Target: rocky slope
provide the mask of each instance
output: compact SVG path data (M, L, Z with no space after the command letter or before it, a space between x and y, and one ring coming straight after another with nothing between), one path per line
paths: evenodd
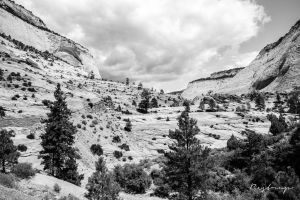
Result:
M58 34L48 29L42 20L34 15L23 7L14 3L13 1L7 0L1 0L0 5L0 32L10 36L15 39L25 44L25 45L32 46L40 51L44 52L46 51L54 54L54 55L59 57L71 65L75 67L83 69L88 73L93 72L97 78L101 78L98 67L97 67L94 59L89 50L82 46L69 39Z
M193 99L197 96L204 95L208 93L209 91L213 91L217 90L222 87L227 83L240 71L245 68L233 68L235 69L226 70L218 72L212 73L210 77L198 79L193 81L189 83L187 89L186 88L183 92L181 96L187 99Z
M200 81L189 84L188 88L183 92L183 97L188 98L192 98L208 91L201 88L208 88L217 93L221 93L238 94L247 93L253 90L259 90L265 92L284 92L291 91L296 86L300 86L300 19L290 30L287 34L274 43L268 45L260 51L257 57L244 69L238 72L232 79L220 80L205 82L204 83Z

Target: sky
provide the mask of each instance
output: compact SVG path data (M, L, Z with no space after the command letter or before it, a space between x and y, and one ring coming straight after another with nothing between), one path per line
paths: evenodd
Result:
M296 21L300 19L300 0L149 0L59 0L14 0L19 4L30 10L44 21L49 28L89 48L96 60L101 74L103 78L124 81L126 77L137 82L142 82L145 86L168 91L175 91L184 89L190 81L207 76L211 73L236 67L245 67L253 60L264 46L275 41L285 34Z

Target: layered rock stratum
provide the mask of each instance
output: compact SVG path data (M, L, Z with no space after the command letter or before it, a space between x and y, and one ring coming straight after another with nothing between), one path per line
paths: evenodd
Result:
M97 78L101 78L99 71L94 58L88 49L77 43L50 30L41 19L35 16L32 12L27 10L22 6L17 4L12 1L8 0L0 0L0 32L10 36L12 38L23 43L23 44L34 47L40 51L44 52L46 51L55 55L74 67L81 68L88 73L93 72Z
M183 93L183 97L190 99L192 99L197 96L204 94L209 90L211 90L216 93L241 94L250 92L254 90L265 92L288 92L294 89L295 87L300 85L300 19L290 30L287 34L282 37L277 41L264 47L253 61L245 69L241 70L232 78L220 79L212 79L196 81L191 82Z

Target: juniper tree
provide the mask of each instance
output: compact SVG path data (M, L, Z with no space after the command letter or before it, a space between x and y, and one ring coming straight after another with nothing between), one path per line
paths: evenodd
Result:
M156 98L152 98L151 103L151 107L154 108L158 108L158 102Z
M138 86L138 90L144 89L143 88L143 87L142 83L139 83Z
M129 78L126 78L126 85L129 85L130 81Z
M201 146L199 140L195 137L200 131L197 125L197 121L189 117L188 111L183 111L178 119L178 127L180 128L174 131L170 130L169 134L169 138L173 140L173 143L169 147L170 151L165 153L165 157L167 158L166 167L164 168L166 175L167 182L173 191L179 193L179 199L190 200L196 199L196 195L198 199L206 199L206 181L208 177L207 171L210 163L209 164L208 158L210 150L209 148Z
M52 102L50 109L50 113L47 114L48 118L41 122L46 124L45 133L41 135L41 145L43 149L40 152L39 158L42 158L42 164L44 165L44 169L51 175L58 178L75 184L80 186L80 182L83 178L83 176L78 174L77 169L77 164L75 159L78 159L79 157L74 147L73 148L75 133L76 135L76 128L70 121L71 112L68 108L65 100L66 98L62 92L60 84L57 84L56 91L55 89L54 96L56 101Z
M130 120L128 119L127 123L126 121L126 126L124 128L125 131L130 132L131 132L132 128L132 124Z
M261 110L261 111L265 109L265 103L264 96L260 93L258 93L255 98L255 105L257 109Z
M20 155L20 154L17 150L17 146L14 145L12 139L13 136L14 138L14 132L12 131L8 131L4 129L2 130L0 130L0 164L2 173L5 173L7 168L8 167L12 167L13 165L18 163L18 159Z
M0 107L0 117L2 118L6 116L6 112L5 114L6 109L1 106Z
M190 112L190 104L188 100L185 100L183 103L184 108L185 106L185 111Z
M160 94L164 94L164 90L162 88L160 91Z
M139 111L143 113L148 113L148 109L150 108L150 93L148 89L144 89L142 93L141 92L141 97L142 99L138 106L139 107Z
M101 156L96 163L96 170L88 180L88 182L86 186L87 192L85 195L86 198L90 200L118 200L119 198L120 187L116 181L115 181L113 176L112 173L108 172L108 170L105 165L105 162Z

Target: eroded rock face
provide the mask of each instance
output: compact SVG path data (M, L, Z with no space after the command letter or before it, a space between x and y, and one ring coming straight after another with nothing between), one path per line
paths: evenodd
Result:
M42 20L34 15L23 7L14 3L13 1L7 0L2 0L0 3L0 31L25 44L29 46L32 46L41 51L47 51L59 57L75 67L83 68L87 72L94 72L96 78L101 78L98 67L97 67L94 59L89 50L82 46L69 39L62 36L48 29Z
M192 99L196 96L199 96L206 93L210 90L216 93L239 94L248 93L253 90L259 90L265 92L287 92L293 90L293 88L300 85L300 19L290 30L287 34L274 43L270 44L263 48L255 59L245 68L241 70L233 71L227 73L221 72L214 73L208 78L192 81L182 95L185 98Z
M193 81L189 83L187 89L183 90L182 96L187 99L193 99L198 96L201 96L206 94L210 91L215 91L220 88L221 88L226 84L239 72L245 68L233 68L235 69L226 70L218 72L216 72L210 75L210 77L198 79Z

